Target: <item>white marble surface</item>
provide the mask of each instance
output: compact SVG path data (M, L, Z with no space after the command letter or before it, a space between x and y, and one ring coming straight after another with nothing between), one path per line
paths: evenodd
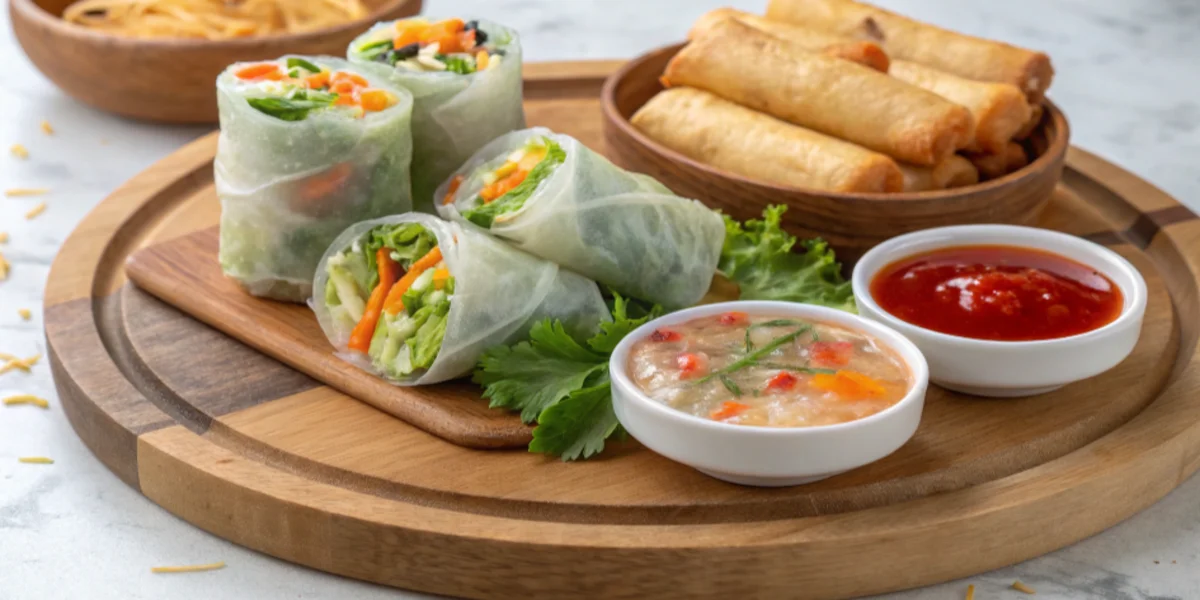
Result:
M192 527L155 506L109 473L76 438L57 403L48 368L42 363L31 374L0 374L0 396L33 392L56 401L49 412L27 407L0 409L0 600L50 599L413 598L417 596L313 572L234 546ZM1070 115L1075 143L1127 167L1197 209L1200 205L1200 4L1192 0L1010 0L994 3L947 0L880 0L884 5L965 31L1046 50L1053 56L1058 73L1051 95ZM0 349L27 355L44 349L40 311L43 282L60 244L83 215L123 181L205 130L196 128L169 128L128 122L89 109L64 96L35 71L21 53L5 26L0 38L0 63L6 66L0 93L0 187L50 187L47 213L30 222L22 217L39 199L0 198L0 227L12 240L0 248L13 264L11 278L0 283ZM1017 578L1038 589L1038 598L1129 600L1200 599L1200 479L1194 478L1152 508L1106 532L1048 556L966 580L887 596L890 600L961 598L968 583L976 583L978 599L1024 598L1007 587ZM529 60L627 57L680 38L693 18L722 0L427 0L428 12L474 14L504 21L522 31ZM150 575L153 565L206 563L221 560L230 565L220 572L172 576ZM46 455L57 459L51 466L17 464L16 456ZM8 155L6 148L17 141L29 147L32 157L23 162ZM734 5L760 11L766 0L737 0ZM58 132L48 137L38 130L41 119L49 120ZM34 308L34 319L25 323L16 313L20 307Z

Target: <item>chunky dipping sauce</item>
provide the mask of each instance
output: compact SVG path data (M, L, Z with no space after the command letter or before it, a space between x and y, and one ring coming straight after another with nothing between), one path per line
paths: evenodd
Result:
M788 318L730 312L657 329L632 347L627 370L634 383L651 398L691 415L734 424L776 427L802 427L836 424L862 419L892 406L908 393L910 374L898 356L863 333L840 326Z
M1124 302L1120 289L1109 279L1090 267L1050 252L1009 246L966 246L943 249L906 258L882 269L871 282L871 295L883 310L909 323L942 333L977 339L1005 341L1028 341L1068 337L1101 328L1120 316Z

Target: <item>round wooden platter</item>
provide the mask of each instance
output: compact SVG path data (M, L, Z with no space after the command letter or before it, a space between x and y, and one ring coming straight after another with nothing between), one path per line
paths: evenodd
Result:
M1041 223L1109 245L1143 270L1151 297L1142 337L1133 355L1112 372L1041 397L983 401L932 389L920 431L903 449L876 464L811 485L771 490L727 485L657 456L630 441L588 462L568 464L517 450L471 450L448 443L262 356L128 284L122 266L132 251L215 225L218 213L210 172L216 138L210 136L189 145L125 184L87 216L63 246L46 285L46 329L57 388L76 432L108 467L155 502L195 525L239 544L324 571L419 591L469 597L772 597L841 598L913 587L985 571L1043 554L1105 529L1156 501L1200 467L1200 294L1200 219L1150 184L1084 151L1072 149L1062 184ZM526 88L530 121L574 135L595 148L603 147L598 90L618 62L529 65Z

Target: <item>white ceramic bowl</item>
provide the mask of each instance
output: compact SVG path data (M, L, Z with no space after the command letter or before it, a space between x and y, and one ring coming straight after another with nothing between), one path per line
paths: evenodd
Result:
M928 381L928 367L919 350L907 339L885 326L836 309L788 302L760 301L741 301L700 306L672 313L643 325L625 338L613 352L610 362L614 411L624 428L645 446L666 457L695 468L718 479L744 485L775 487L797 485L815 481L877 461L897 450L913 436L921 417ZM646 396L626 374L631 347L648 336L656 329L731 311L800 319L839 325L867 333L896 352L910 370L912 385L907 395L890 408L860 420L841 424L802 428L775 428L722 423L684 413Z
M864 255L853 270L852 285L860 314L899 331L918 346L928 361L932 381L946 388L974 395L996 397L1015 397L1039 394L1110 370L1130 354L1138 339L1147 301L1147 289L1144 279L1130 263L1109 249L1078 237L1050 230L1008 225L968 225L930 229L896 237L877 246ZM1070 337L1033 341L987 341L940 333L911 324L883 311L870 294L870 282L881 269L907 257L943 248L976 245L1005 245L1049 251L1086 265L1105 275L1118 286L1124 297L1123 311L1116 320L1098 329Z

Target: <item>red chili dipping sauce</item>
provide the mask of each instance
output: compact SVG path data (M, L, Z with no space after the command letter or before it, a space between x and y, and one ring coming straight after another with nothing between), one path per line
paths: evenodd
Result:
M1115 320L1121 313L1124 301L1120 289L1104 275L1076 261L1045 251L1009 246L962 246L942 249L905 258L882 269L871 282L871 295L883 310L907 322L941 333L984 340L1023 341L1062 338L1095 330Z

